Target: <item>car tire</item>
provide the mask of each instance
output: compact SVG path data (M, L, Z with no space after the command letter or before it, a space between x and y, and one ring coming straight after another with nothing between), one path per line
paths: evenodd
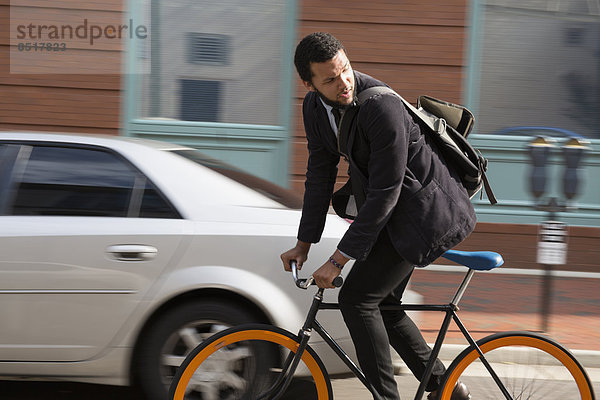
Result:
M200 299L192 302L181 304L164 312L141 333L141 338L135 352L132 371L134 383L147 400L167 400L168 388L179 364L184 360L186 355L203 340L215 333L229 327L245 323L264 322L246 308L232 301L219 299Z

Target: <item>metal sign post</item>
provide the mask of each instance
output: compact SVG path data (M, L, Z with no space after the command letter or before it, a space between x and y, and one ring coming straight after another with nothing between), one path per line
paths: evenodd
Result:
M567 225L559 221L545 221L540 224L538 236L537 262L543 265L545 272L543 280L543 284L540 309L541 311L541 326L542 331L548 331L548 327L549 317L551 313L551 307L553 287L552 269L554 265L562 265L566 264L567 252L567 237L568 239Z

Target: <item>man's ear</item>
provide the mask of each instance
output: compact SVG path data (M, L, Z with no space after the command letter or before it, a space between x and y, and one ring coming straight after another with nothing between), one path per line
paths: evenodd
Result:
M316 91L314 87L311 82L302 80L303 84L307 90L312 91Z

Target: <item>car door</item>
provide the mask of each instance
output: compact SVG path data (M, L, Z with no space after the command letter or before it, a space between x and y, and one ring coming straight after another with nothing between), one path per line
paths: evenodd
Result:
M0 188L3 194L0 204L0 327L0 360L23 361L72 361L89 359L107 347L143 300L151 287L174 260L186 231L186 223L154 184L120 155L108 149L83 146L27 143L4 146L4 161L0 161Z

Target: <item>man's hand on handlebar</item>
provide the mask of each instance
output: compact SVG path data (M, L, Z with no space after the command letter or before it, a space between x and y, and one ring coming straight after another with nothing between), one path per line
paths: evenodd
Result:
M349 259L336 250L332 257L331 257L338 266L335 265L329 260L313 273L312 277L319 288L333 288L338 287L342 284L343 280L340 275L341 273L341 268ZM292 272L291 264L293 261L296 265L297 270L300 270L303 264L308 258L308 253L310 249L311 243L303 242L298 240L295 247L283 253L280 257L283 263L284 269L289 272ZM335 285L334 284L334 280L338 278Z
M341 270L340 266L344 266L349 259L340 253L338 249L331 258L338 266L335 265L329 260L323 264L320 268L315 271L312 275L316 283L319 288L334 288L333 280L341 274Z
M296 261L299 271L302 267L303 263L307 260L310 247L312 243L303 242L298 240L295 247L283 253L280 257L283 263L284 269L289 272L291 271L290 262L292 261Z
M297 287L302 289L306 289L312 285L316 285L316 282L313 276L311 276L307 279L299 278L298 273L297 263L295 261L291 261L290 264L293 280ZM343 277L340 275L333 279L333 287L341 287L343 283ZM320 291L324 290L324 288L319 288Z
M312 275L316 283L319 288L334 288L333 281L336 277L340 275L340 269L334 266L328 261L315 271Z

